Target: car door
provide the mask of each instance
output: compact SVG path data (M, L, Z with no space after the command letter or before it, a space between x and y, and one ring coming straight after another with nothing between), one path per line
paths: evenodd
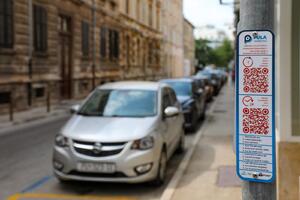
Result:
M194 81L190 84L192 84L192 88L193 98L194 98L197 109L197 115L200 116L201 112L201 95L199 95L197 91L199 90L199 88L196 81Z
M174 116L172 120L172 131L173 137L172 146L174 151L179 141L182 133L184 120L182 115L180 114L181 115ZM181 107L179 102L177 99L176 94L173 89L170 88L168 89L170 100L171 105L178 108L180 111L181 109Z
M174 119L169 117L165 117L164 112L167 107L171 106L171 105L168 88L163 88L162 91L162 106L161 104L162 110L162 123L164 128L163 129L163 136L167 145L167 154L168 156L171 155L172 151L172 145L173 141L172 128Z
M206 105L207 93L205 89L205 85L204 80L199 80L199 89L197 89L202 91L200 96L201 108L201 113L202 115L204 111L205 113Z

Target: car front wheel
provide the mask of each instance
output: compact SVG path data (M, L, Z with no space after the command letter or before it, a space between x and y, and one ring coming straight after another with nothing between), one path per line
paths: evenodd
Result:
M163 152L162 150L159 162L159 166L158 169L157 176L153 183L155 184L153 185L160 186L164 183L166 176L167 159L166 151L163 148Z

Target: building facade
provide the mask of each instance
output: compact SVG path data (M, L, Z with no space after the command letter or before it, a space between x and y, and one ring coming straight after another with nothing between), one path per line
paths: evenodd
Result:
M80 98L85 96L96 86L105 82L130 79L153 80L165 76L165 71L161 64L162 37L161 28L161 0L50 0L0 0L0 7L0 63L0 110L6 111L10 99L14 99L14 106L16 110L25 109L34 106L44 104L48 93L52 101L57 101L61 99Z
M184 20L183 13L183 0L162 0L162 20L163 28L162 26L163 40L163 47L162 64L166 69L169 77L179 77L183 76L184 57L183 34L183 24Z
M194 74L195 70L195 45L194 30L194 26L186 19L184 19L183 27L184 31L184 37L183 35L184 43L184 64L183 75L185 76L189 76L193 74Z
M294 200L299 199L300 191L300 158L299 154L300 150L300 14L299 12L300 4L299 0L276 0L276 8L275 10L277 22L275 24L275 32L277 41L276 46L277 55L276 68L277 75L276 79L277 95L277 132L278 170L278 199L282 200L287 199Z
M161 48L162 44L161 23L161 0L119 0L120 12L120 21L124 28L122 39L124 42L122 46L124 53L123 58L121 65L123 67L124 79L132 79L153 80L166 76L164 69L161 64Z

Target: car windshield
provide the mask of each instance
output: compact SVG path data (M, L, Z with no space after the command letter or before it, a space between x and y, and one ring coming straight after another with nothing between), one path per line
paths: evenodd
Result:
M157 112L157 92L148 90L96 90L88 100L84 104L78 113L79 115L92 116L115 117L146 117L155 116Z
M172 81L168 82L165 82L173 88L176 93L177 96L191 96L192 94L192 90L191 83L189 82L177 81L179 82Z
M211 76L211 72L207 70L203 71L201 71L197 73L197 77L198 75L201 76L205 76L209 78L210 80Z

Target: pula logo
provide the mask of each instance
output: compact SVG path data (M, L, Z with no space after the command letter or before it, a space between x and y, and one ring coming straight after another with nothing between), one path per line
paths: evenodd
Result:
M267 37L266 35L262 35L257 33L253 33L251 37L251 35L246 35L244 41L246 44L251 42L252 41L259 42L263 42L267 41Z
M251 42L252 41L252 37L250 35L246 35L244 39L244 42L247 43Z

